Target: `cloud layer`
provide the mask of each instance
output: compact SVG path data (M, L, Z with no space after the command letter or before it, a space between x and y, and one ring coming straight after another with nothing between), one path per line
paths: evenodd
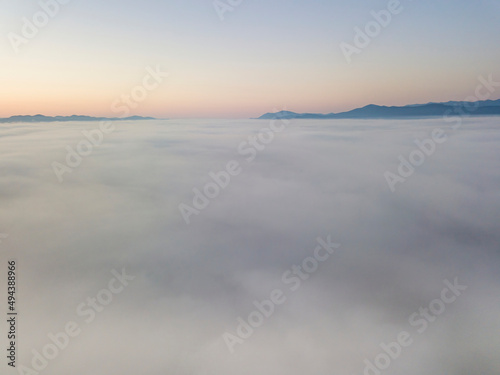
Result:
M122 122L59 184L50 163L65 161L67 145L74 148L84 138L81 131L98 127L96 123L5 124L0 126L0 232L10 234L0 245L3 259L16 258L19 264L19 363L31 368L32 350L41 351L49 341L47 334L62 331L69 320L77 322L82 331L40 373L86 375L122 374L237 375L363 374L365 358L371 361L381 352L380 343L394 341L400 331L410 332L414 342L382 373L412 375L445 373L461 375L499 373L498 348L500 265L498 224L500 220L500 135L496 118L469 118L456 132L442 120L292 121L249 163L237 151L239 144L271 124L265 121L168 121ZM393 194L388 187L383 172L397 170L399 154L407 157L415 147L414 140L428 138L435 127L445 129L448 138ZM194 188L200 189L211 180L208 173L222 170L229 160L238 160L243 171L187 226L178 209L179 204L192 202ZM246 319L255 308L252 302L269 298L272 289L282 289L288 299L231 355L222 337L225 332L236 334L238 316ZM283 273L313 254L317 238L329 236L341 245L295 292L282 282ZM456 278L468 288L420 335L407 318L440 296L444 282ZM78 305L97 295L122 268L135 277L88 325L76 311Z

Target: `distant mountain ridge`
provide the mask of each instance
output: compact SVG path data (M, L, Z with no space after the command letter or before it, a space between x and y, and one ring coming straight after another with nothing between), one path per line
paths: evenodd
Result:
M452 101L444 103L434 103L420 104L401 106L381 106L372 104L345 112L324 114L308 113L297 113L289 111L282 111L274 113L266 113L257 119L358 119L395 118L418 117L425 117L442 116L446 114L451 110L450 115L464 112L471 115L490 115L500 115L500 99L471 102L462 102Z
M8 118L0 118L0 123L6 123L29 122L58 122L81 121L120 121L151 120L156 119L152 117L132 116L124 118L117 118L97 117L76 115L68 116L46 116L38 114L33 116L27 115L26 116L22 115L12 116Z

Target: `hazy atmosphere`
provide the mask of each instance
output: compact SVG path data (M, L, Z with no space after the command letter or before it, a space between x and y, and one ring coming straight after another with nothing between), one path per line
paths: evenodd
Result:
M494 118L466 120L457 132L440 120L398 121L291 121L283 124L258 121L194 121L119 123L108 139L60 182L49 166L55 161L65 162L64 145L76 146L81 139L81 130L97 127L91 123L17 125L2 129L1 228L10 235L1 245L5 255L19 260L19 308L22 313L19 362L31 368L32 348L39 351L50 342L46 334L60 332L68 321L77 322L82 331L47 367L46 373L59 374L212 374L362 374L365 359L373 360L381 351L379 344L394 341L401 330L410 333L414 341L384 374L496 374L500 369L497 353L500 304L496 295L500 285L499 268L500 157L500 135ZM416 172L391 193L383 173L397 170L399 153L407 157L414 148L413 139L425 139L436 127L445 130L448 137ZM241 173L187 225L178 207L182 203L192 205L193 188L201 189L212 180L208 173L221 171L231 159L240 164ZM222 336L226 332L236 335L238 317L245 319L255 308L253 302L268 299L274 289L282 289L287 299L248 339L235 345L231 354ZM440 296L446 279L453 283L455 278L468 288L421 334L422 323L412 326L407 319ZM87 308L77 313L78 306L107 286L113 269L122 270L135 279L87 324ZM314 254L318 237L328 238L341 246L299 285L282 281L285 272ZM251 162L237 150L248 137L269 126L284 128Z
M58 10L45 23L43 15L39 20L34 16L42 9L37 1L2 0L0 16L2 60L0 102L0 117L21 114L69 115L80 114L99 116L113 115L110 104L141 81L147 66L160 66L172 75L134 110L134 114L164 118L242 118L257 117L277 106L300 112L334 112L347 110L369 104L400 105L463 99L469 95L478 75L490 73L499 76L500 6L497 0L388 1L384 0L353 2L333 0L306 1L302 0L198 0L96 1L58 0ZM390 4L397 4L389 17L380 15L382 27L367 26L376 19L371 13L387 10ZM341 43L350 44L344 50L358 49L347 62ZM356 27L364 32L367 27L372 36L356 38Z
M379 1L232 0L140 1L0 0L0 245L1 375L500 375L500 226L500 2L495 0Z

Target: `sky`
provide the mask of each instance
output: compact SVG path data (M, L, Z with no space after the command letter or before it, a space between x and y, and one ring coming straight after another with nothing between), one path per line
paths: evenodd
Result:
M0 306L7 300L6 259L17 260L17 369L8 368L6 355L0 357L1 374L12 375L138 375L379 375L365 369L404 331L412 340L380 375L486 375L499 374L500 278L500 170L498 117L473 116L393 120L249 120L264 113L286 109L298 112L340 112L369 104L396 105L465 99L475 94L480 76L500 82L500 2L496 0L403 0L384 28L375 24L373 13L386 15L394 1L231 0L234 9L221 15L210 0L145 1L47 0L0 0L0 116L29 115L156 116L153 121L0 123ZM276 290L286 297L246 339L239 328ZM80 330L60 350L52 343L71 322ZM356 31L370 27L379 27L365 47L356 42ZM318 266L299 279L296 267L311 268L311 258ZM356 45L357 52L346 57L345 45ZM458 294L450 289L450 283L464 285ZM330 255L319 261L318 245ZM24 23L45 23L36 30ZM500 99L497 86L489 99ZM8 344L3 328L0 347Z
M453 0L421 1L401 0L398 14L392 14L390 22L371 38L369 44L353 55L350 64L339 46L343 43L354 45L355 27L365 31L366 25L374 20L372 13L388 9L388 1L351 2L331 0L302 1L296 0L244 0L224 13L217 12L211 0L161 1L120 1L72 0L55 7L53 2L1 0L0 25L0 83L0 117L22 114L117 116L111 105L142 83L147 67L159 67L170 74L158 87L147 92L147 97L131 109L131 114L170 118L247 118L284 108L298 112L339 112L370 104L399 105L464 99L473 92L478 75L499 75L500 6L497 0ZM41 26L31 35L23 30L24 18ZM42 5L53 13L44 24Z
M114 131L59 183L51 165L55 162L65 163L68 145L74 149L86 139L81 132L97 128L96 123L1 124L0 231L9 235L0 244L2 260L17 258L19 322L16 370L9 368L3 355L0 360L3 375L25 375L20 366L32 368L33 351L40 353L52 342L48 335L62 332L68 322L76 323L81 331L49 361L39 374L202 375L364 375L365 360L373 361L382 352L381 345L393 342L400 332L407 332L413 341L381 374L388 375L450 374L454 375L499 374L500 278L499 273L500 171L498 119L494 117L465 118L457 131L442 119L412 120L297 120L275 125L285 128L251 161L237 151L241 143L271 123L254 120L185 120L118 122ZM426 140L434 129L442 129L448 138L392 193L383 173L398 170L398 154L407 158L416 149L414 139ZM238 162L242 171L187 225L178 208L181 203L191 204L194 188L201 189L231 160ZM245 319L256 309L254 302L264 301L278 288L287 299L231 353L222 335L237 333L238 317ZM318 238L328 238L341 246L294 290L283 282L283 274L312 255ZM437 315L431 314L427 326L411 324L409 318L441 297L447 281L467 287ZM105 305L98 304L95 316L89 315L88 298L98 298L114 277L112 271L124 271L132 280ZM7 287L0 288L0 301L5 301ZM2 328L2 347L7 342Z

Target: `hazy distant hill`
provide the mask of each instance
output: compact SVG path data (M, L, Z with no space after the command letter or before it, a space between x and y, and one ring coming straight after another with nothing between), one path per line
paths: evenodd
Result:
M468 102L458 102L434 103L400 106L390 106L368 105L364 107L341 113L320 114L310 113L298 113L287 111L282 111L275 113L267 113L257 119L343 119L356 118L360 119L365 118L393 118L416 117L421 117L442 116L451 110L456 114L463 110L466 114L475 115L500 115L500 99L494 100L479 101L474 103Z
M69 116L56 116L52 117L38 114L33 116L26 116L20 115L16 116L12 116L8 118L0 118L0 123L32 122L57 122L80 121L116 121L139 120L153 120L154 118L150 117L132 116L124 118L116 118L96 117L75 115Z

